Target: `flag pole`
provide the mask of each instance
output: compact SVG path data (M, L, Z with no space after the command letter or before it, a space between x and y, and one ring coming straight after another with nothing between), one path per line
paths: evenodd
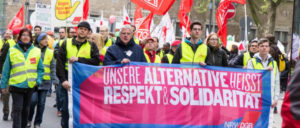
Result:
M246 51L248 51L248 34L247 29L248 31L247 20L247 11L246 2L244 5L245 19L245 39L244 37L246 46Z
M189 12L188 15L188 19L186 23L185 30L182 36L182 41L184 41L184 37L187 32L187 30L188 24L190 20L190 16L191 12Z

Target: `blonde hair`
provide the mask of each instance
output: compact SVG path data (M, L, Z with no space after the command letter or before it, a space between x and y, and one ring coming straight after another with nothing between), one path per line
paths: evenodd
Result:
M94 42L98 48L100 52L104 46L104 40L102 35L97 33L93 33L92 36L93 39L94 37L95 41L96 42Z

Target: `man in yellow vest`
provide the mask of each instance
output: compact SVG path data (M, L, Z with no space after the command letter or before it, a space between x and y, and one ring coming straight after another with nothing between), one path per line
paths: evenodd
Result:
M165 55L164 56L162 59L162 63L167 63L171 64L174 56L174 54L176 50L181 42L180 40L174 40L176 41L172 41L174 42L172 43L170 52Z
M248 49L249 51L239 55L234 61L233 64L234 67L243 68L241 67L245 68L247 67L247 65L248 61L252 58L254 54L258 52L258 41L256 40L252 40L248 45Z
M89 23L84 21L78 24L78 34L76 38L69 39L65 40L59 49L57 56L56 73L59 79L62 84L61 92L62 104L63 102L61 111L62 113L61 126L64 128L68 128L69 126L68 122L69 122L68 101L68 91L70 90L71 86L68 80L68 63L72 63L76 62L88 64L93 65L99 65L100 62L99 51L95 43L90 42L86 39L91 29L90 25Z
M202 29L202 25L200 22L196 21L196 22L191 23L190 28L190 32L191 38L186 38L180 45L176 50L174 56L172 63L175 64L180 64L178 63L185 64L199 64L203 66L207 65L205 64L210 64L211 61L209 55L210 57L210 49L207 47L208 46L201 41Z
M104 38L104 48L107 50L113 43L113 42L109 37L108 39L109 30L108 32L108 27L106 26L102 26L104 27L100 27L100 33Z
M269 119L269 128L271 128L273 123L273 110L274 108L277 104L280 91L280 82L279 75L280 73L278 69L276 61L275 61L269 53L270 50L269 41L267 38L261 38L258 43L258 46L259 52L254 55L253 58L248 61L247 67L248 69L252 69L263 70L261 69L270 70L271 72L271 98L272 102L271 103L271 107ZM262 85L265 86L267 85Z
M154 44L155 43L153 38L148 38L147 40L146 38L146 43L144 49L144 54L146 59L148 63L161 63L161 59L159 55L156 55L156 51L155 50L156 48Z
M8 40L12 39L12 31L8 29L7 29L3 35L3 40L0 39L1 40L0 43L0 48L1 50L3 46Z

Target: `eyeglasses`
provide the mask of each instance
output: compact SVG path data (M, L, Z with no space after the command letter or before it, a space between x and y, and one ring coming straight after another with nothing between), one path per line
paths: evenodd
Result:
M208 40L214 41L218 41L218 39L216 38L212 38Z
M133 33L120 33L123 35L131 35Z
M193 28L192 31L201 31L203 29L200 28L196 29L198 28Z

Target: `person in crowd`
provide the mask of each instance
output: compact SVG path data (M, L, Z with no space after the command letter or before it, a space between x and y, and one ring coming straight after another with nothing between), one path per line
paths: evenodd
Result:
M143 62L147 62L147 61L144 55L142 48L135 43L133 37L133 31L129 25L126 25L121 28L121 29L119 37L117 39L115 44L108 48L103 61L103 65L121 64L125 64L130 62L132 61Z
M174 56L174 54L176 50L181 42L180 40L174 40L176 41L172 41L174 42L172 43L170 52L165 55L162 59L162 63L167 63L171 64Z
M155 48L156 50L154 39L152 38L148 38L147 37L146 42L144 49L144 54L146 59L148 63L161 63L161 57L160 59L159 55L156 55L156 51Z
M3 65L5 61L9 48L13 47L16 44L14 39L12 39L11 31L9 30L7 30L4 34L4 42L0 52L1 52L0 57L0 73L2 73L3 69ZM10 92L8 91L5 92L7 93L2 93L1 96L1 98L3 102L3 120L6 121L8 120L9 114L9 106ZM19 28L16 32L16 29L14 29L13 32L14 35L18 35L17 31L18 32L20 32L20 30ZM13 117L13 110L11 113L11 117ZM9 88L9 86L6 86L7 91ZM1 76L3 74L0 74L0 78ZM13 37L17 37L19 36L15 36Z
M277 63L272 57L269 53L270 49L270 43L268 39L266 38L261 38L258 42L258 50L259 52L254 55L253 58L248 61L247 66L248 69L255 69L260 70L264 69L266 70L270 70L272 75L271 76L271 107L269 119L269 128L271 128L273 123L273 110L275 106L276 106L278 102L280 81L279 76L280 73L278 69Z
M45 109L46 97L46 95L48 91L51 87L52 86L52 82L56 85L58 84L58 80L56 78L55 63L53 50L52 50L48 48L48 43L47 34L45 33L41 33L41 34L37 36L36 41L34 41L40 44L35 46L41 49L41 59L43 63L44 67L44 74L42 82L37 88L37 90L32 94L31 101L30 109L28 119L27 127L30 127L33 116L36 109L36 112L34 122L34 127L36 128L40 128L40 126L42 122L44 109Z
M74 27L70 27L70 29L69 27L67 31L68 33L68 38L72 38L76 37L76 31Z
M54 42L53 46L55 49L54 54L56 54L55 51L56 53L66 38L66 31L64 27L61 27L59 30L59 39L55 41L55 44Z
M92 36L92 42L94 42L99 50L100 60L100 62L101 60L100 65L103 65L103 60L106 52L106 48L104 46L104 38L101 34L95 33L93 33Z
M163 43L163 48L159 49L157 53L158 53L161 58L164 58L162 57L166 55L166 54L170 52L170 43L165 43L164 45Z
M2 93L7 93L7 91L10 91L12 96L13 102L13 128L25 128L27 124L28 117L31 98L33 92L37 86L41 85L44 73L44 68L42 59L40 58L41 54L41 49L37 48L32 45L32 36L30 31L26 27L20 31L20 36L19 36L17 44L11 48L9 50L6 57L3 70L2 75L1 83ZM7 90L7 86L9 86L9 90Z
M61 91L62 106L61 113L62 111L61 126L64 128L68 128L69 126L69 118L68 99L68 91L70 90L71 86L68 80L68 63L72 63L77 62L92 65L99 65L100 61L99 55L99 51L95 43L90 42L86 39L91 29L90 25L88 22L84 21L78 24L78 34L76 38L69 39L65 40L59 49L57 56L56 71L56 75L57 75L62 86L60 91Z
M113 41L111 42L115 42L116 38L116 37L115 33L111 32L110 32L108 36L108 38L109 38Z
M107 50L113 43L113 40L112 42L111 38L108 37L109 31L108 32L108 27L106 26L102 26L104 27L100 27L100 33L105 39L104 43L105 42L104 46Z
M300 72L300 62L298 61L295 67L294 73L293 74L288 85L282 105L281 111L282 121L282 128L299 128L300 126L300 112L299 114L300 109L299 104L300 106L300 85L300 78L299 80Z
M12 33L12 31L8 29L4 32L3 37L3 41L1 38L0 41L0 49L2 49L2 48L5 43L13 38Z
M219 39L216 33L211 33L207 38L205 44L209 47L211 52L210 56L206 56L210 58L211 58L211 65L214 66L220 66L227 67L228 65L227 56L224 50L222 49L221 48L219 41Z
M240 55L234 60L233 65L234 67L241 68L246 68L247 66L248 61L252 58L254 54L258 52L258 42L257 40L253 40L248 44L248 48L249 52L246 52Z
M239 50L237 45L233 44L231 47L228 59L229 62L233 60L234 58L238 56L238 54Z
M38 34L39 35L42 31L42 27L38 25L37 24L34 28L34 29L33 42L36 38Z
M132 34L134 35L132 35L135 43L138 45L139 45L139 39L136 37L135 36L136 32L135 34L136 30L136 26L135 25L131 25L131 28L133 32Z
M184 63L189 64L199 64L203 66L207 65L208 63L210 66L210 58L206 57L209 56L210 56L210 50L207 46L207 45L203 43L201 39L202 31L202 25L200 22L196 21L196 22L191 23L190 28L190 32L191 38L186 38L180 45L176 50L172 62L174 64Z

